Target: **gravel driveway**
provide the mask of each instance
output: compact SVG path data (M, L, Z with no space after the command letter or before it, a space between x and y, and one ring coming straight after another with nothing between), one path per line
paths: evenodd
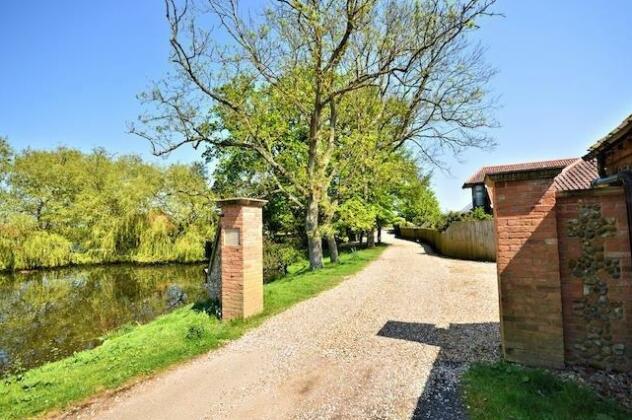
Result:
M422 418L445 419L464 417L455 387L458 375L469 361L497 359L499 345L497 288L494 264L454 260L431 255L421 245L387 236L386 241L392 244L377 261L341 284L272 318L237 341L111 397L100 400L78 412L71 413L70 417L111 419L201 419L369 418L384 419Z

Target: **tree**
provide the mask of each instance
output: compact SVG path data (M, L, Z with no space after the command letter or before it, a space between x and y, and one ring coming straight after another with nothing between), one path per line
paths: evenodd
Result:
M382 148L394 150L413 143L429 161L439 164L438 153L445 149L456 153L466 147L485 147L491 142L481 130L490 126L485 87L493 72L483 62L481 49L468 44L467 37L481 17L492 15L491 7L496 0L427 0L419 1L337 0L328 1L282 0L269 5L260 17L244 19L236 0L183 1L165 0L174 72L141 97L150 110L131 131L150 141L156 154L167 153L185 144L208 145L211 149L242 148L253 151L265 161L278 184L292 200L305 208L305 228L308 240L310 264L313 269L322 267L321 231L319 221L319 210L334 175L334 157L339 148L338 108L345 99L368 89L376 90L381 100L376 124L388 118L392 127L388 136L378 139ZM299 152L305 155L297 169L295 161L279 160L277 150L292 127L307 127ZM271 119L266 113L274 104L282 117L284 111L299 112L296 120ZM221 37L206 25L213 20L217 22ZM229 39L226 43L217 44L216 39ZM277 106L282 99L285 108Z
M358 197L355 197L347 201L346 201L339 207L338 212L339 216L338 223L340 227L351 229L352 231L363 232L367 231L373 228L375 224L376 212L375 208Z
M8 173L11 164L11 160L13 153L11 146L9 144L7 139L1 136L0 137L0 183L4 182Z
M13 152L6 138L0 136L0 224L6 217L6 213L10 204L8 201L9 197L7 193L7 182L12 164L12 160Z
M19 155L15 156L12 169L9 174L9 181L13 194L18 197L19 211L33 217L40 228L45 229L50 228L66 216L66 211L80 189L80 179L77 175L81 169L80 164L81 155L78 151L60 147L57 151L45 151L27 150Z
M176 224L181 231L191 226L210 226L215 221L211 219L211 211L214 207L213 200L214 196L210 193L207 176L203 164L196 163L191 165L175 164L168 167L162 172L162 180L159 191L156 195L157 200L154 204Z
M342 203L355 198L370 204L375 217L372 224L365 229L367 234L368 245L372 247L376 228L378 231L378 241L381 241L381 227L394 222L398 216L410 217L412 213L419 224L433 225L440 215L439 204L429 185L430 175L426 175L421 172L417 161L405 149L394 152L385 151L357 141L356 144L364 144L350 160L355 163L348 165L339 165L339 177L334 180L335 192L329 192L336 195L337 201Z
M202 165L173 165L166 167L144 163L137 155L115 157L100 149L87 153L63 147L52 150L27 150L14 153L6 141L0 140L0 270L64 265L74 263L120 261L190 261L203 259L203 241L210 237L214 229L213 196Z
M430 176L421 174L414 174L399 186L398 201L397 205L399 216L412 223L418 226L433 228L440 222L442 216L439 204L435 194L430 187Z
M216 154L216 164L212 174L213 184L213 192L220 197L251 196L265 198L268 202L263 209L263 221L265 234L272 239L279 239L287 235L300 237L304 234L304 230L299 220L304 220L304 209L302 205L289 199L285 192L292 186L286 185L281 189L271 173L269 167L258 154L246 149L235 149L222 150Z

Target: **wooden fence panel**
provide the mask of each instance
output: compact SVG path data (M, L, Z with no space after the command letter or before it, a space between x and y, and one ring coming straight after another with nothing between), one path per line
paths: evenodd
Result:
M491 220L487 221L464 221L452 223L446 231L441 232L436 230L414 227L400 227L401 236L405 239L416 240L429 244L439 253L446 256L463 259L490 261L496 261L496 251L494 221Z

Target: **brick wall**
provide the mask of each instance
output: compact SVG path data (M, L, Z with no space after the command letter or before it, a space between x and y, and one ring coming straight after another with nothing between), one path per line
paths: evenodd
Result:
M560 367L564 362L564 346L562 326L562 309L557 238L557 222L555 212L555 190L552 177L544 179L537 179L502 181L489 181L493 194L494 215L496 223L497 249L497 264L500 298L501 330L503 337L503 348L506 359L530 365Z
M222 205L222 216L221 261L222 283L221 291L222 315L223 319L244 318L263 311L263 266L262 231L262 210L260 206L249 206L227 202ZM239 232L239 244L230 244L227 235L235 234L235 230Z
M557 214L564 326L566 362L592 365L597 367L627 370L632 368L630 361L632 346L632 281L630 249L628 234L627 214L623 189L614 187L571 193L559 193L557 200Z

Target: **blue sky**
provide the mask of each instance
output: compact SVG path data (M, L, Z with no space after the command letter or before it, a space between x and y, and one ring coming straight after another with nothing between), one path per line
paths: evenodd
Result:
M61 0L53 1L9 0L4 2L0 18L1 57L0 68L0 135L7 136L14 147L48 148L63 145L89 150L98 145L116 153L138 153L153 160L147 143L126 133L126 123L135 119L141 109L135 97L152 80L158 79L169 69L167 35L162 0L111 0L104 2ZM457 159L447 159L451 173L434 172L433 185L444 209L462 209L469 200L469 191L461 191L462 181L482 165L580 156L590 144L606 133L632 112L632 55L630 51L632 2L628 0L590 1L499 0L495 9L506 16L481 22L480 39L488 49L487 59L499 72L492 82L493 94L499 96L501 108L495 114L501 127L491 132L499 144L494 151L470 151ZM191 161L199 158L198 152L188 149L175 152L168 161Z

